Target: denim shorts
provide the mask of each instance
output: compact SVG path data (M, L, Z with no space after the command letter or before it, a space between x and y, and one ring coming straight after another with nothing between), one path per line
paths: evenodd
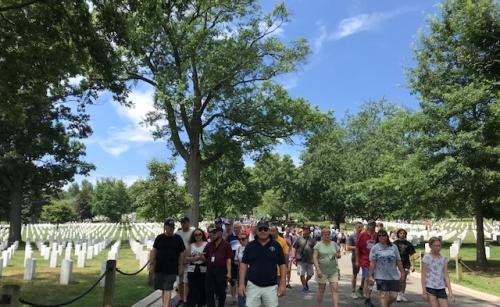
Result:
M361 267L362 275L363 278L368 278L369 272L369 267Z

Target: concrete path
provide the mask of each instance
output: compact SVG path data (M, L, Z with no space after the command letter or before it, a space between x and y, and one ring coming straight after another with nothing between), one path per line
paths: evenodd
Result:
M294 268L292 271L292 289L287 289L286 295L280 299L280 306L289 306L293 307L297 306L308 307L316 306L316 301L317 283L312 279L309 283L310 291L306 294L301 294L302 286ZM487 307L500 306L500 298L457 286L454 290L455 298L455 302L449 305L453 307ZM340 306L364 306L364 300L350 298L350 282L352 274L350 255L348 253L339 260L341 270L341 278L339 284ZM409 277L406 294L406 297L410 300L407 302L397 302L391 306L427 306L420 296L421 290L420 279L415 275ZM136 307L161 307L160 293L158 291L153 293L142 301L134 305ZM326 290L324 299L323 306L333 306L330 291ZM378 294L375 290L372 295L372 302L379 307ZM232 304L232 298L228 295L226 302L226 306L236 306ZM173 301L178 301L176 296Z

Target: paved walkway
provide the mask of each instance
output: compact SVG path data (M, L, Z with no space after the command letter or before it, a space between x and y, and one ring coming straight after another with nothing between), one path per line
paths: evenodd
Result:
M286 295L280 299L280 306L298 306L311 307L316 306L316 301L317 283L313 279L309 282L310 290L306 295L301 294L301 289L300 280L296 273L295 268L292 271L292 289L287 289ZM449 305L455 307L487 307L500 306L500 297L489 296L466 289L462 289L457 287L454 292L456 298L455 303ZM350 298L351 291L350 288L350 283L352 272L349 253L340 259L339 263L341 270L341 278L339 284L340 306L364 306L364 301L361 299L354 299ZM420 279L415 276L410 276L408 281L406 297L410 300L407 302L401 302L393 304L392 306L427 306L420 296L421 290ZM159 291L153 293L149 296L149 300L145 300L134 305L136 307L161 307L161 303ZM332 306L332 301L330 291L326 290L324 299L323 306ZM375 290L372 296L372 302L379 307L378 298L378 294ZM232 304L232 299L229 295L225 306L236 306ZM173 301L177 301L176 297Z

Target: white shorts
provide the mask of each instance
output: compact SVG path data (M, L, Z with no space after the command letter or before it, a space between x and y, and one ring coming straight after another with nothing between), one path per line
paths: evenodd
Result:
M265 287L261 287L257 286L248 280L246 291L246 307L257 307L261 306L268 307L278 307L277 285Z
M313 264L304 262L297 262L297 274L300 276L305 276L305 275L309 276L313 276L314 274L314 269Z

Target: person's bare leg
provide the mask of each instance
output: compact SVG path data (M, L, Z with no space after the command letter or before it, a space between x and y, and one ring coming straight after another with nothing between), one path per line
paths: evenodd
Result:
M318 290L316 298L316 306L318 307L322 305L324 293L325 292L326 284L323 284L319 283L318 286Z
M184 283L184 290L182 298L183 296L183 302L185 303L187 302L188 292L189 290L188 283Z
M387 306L389 306L393 304L396 300L397 296L397 292L386 292L386 298Z
M339 301L338 283L336 282L332 282L334 283L330 283L332 295L333 306L336 307L338 307Z
M179 299L182 300L184 299L184 287L185 285L183 281L183 276L181 275L179 275L179 282L177 286Z
M428 306L431 307L440 307L439 304L438 299L434 296L429 294L427 295L428 297Z
M162 306L165 307L169 307L170 305L171 295L171 291L169 290L163 290L162 293Z
M404 277L400 284L401 286L401 293L404 294L406 289L406 286L407 282L406 282L409 272L405 271L404 273Z
M383 292L380 292L380 306L382 307L386 307L390 306L388 304L388 295L389 293L385 291L381 291Z
M440 307L447 307L449 306L448 301L447 299L437 299L439 306Z
M353 274L352 278L351 283L352 292L355 292L356 290L357 278L357 274Z

